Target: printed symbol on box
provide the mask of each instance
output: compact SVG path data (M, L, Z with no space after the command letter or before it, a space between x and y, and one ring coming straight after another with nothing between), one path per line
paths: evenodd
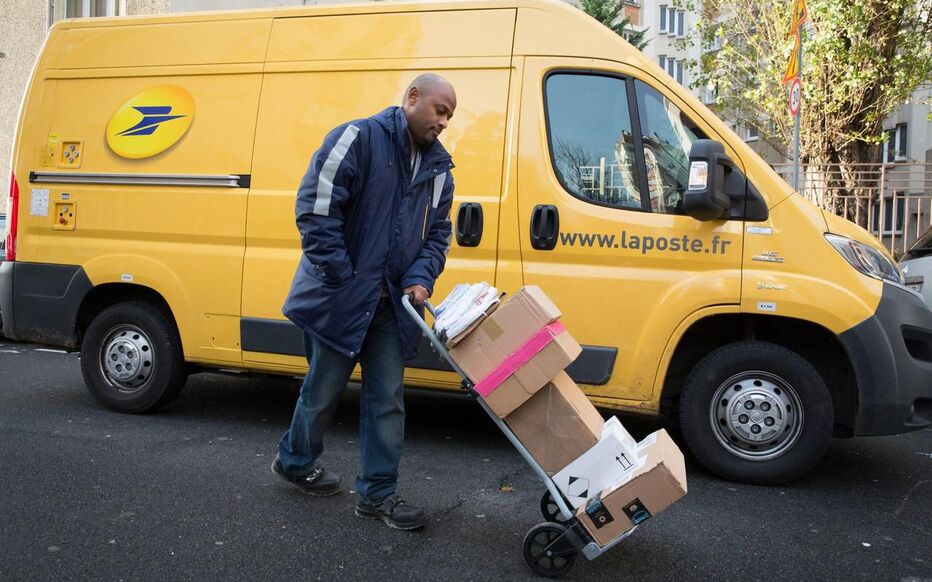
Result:
M568 494L573 497L577 497L585 499L589 497L588 496L590 482L588 478L570 476L568 483Z
M589 504L586 508L586 512L597 529L600 529L606 525L613 522L614 518L602 502L597 500Z
M635 498L632 502L625 506L623 510L630 520L633 525L637 525L650 518L651 514L638 498Z
M634 466L634 464L628 457L626 453L621 453L621 456L616 456L616 460L620 463L624 470L627 470Z

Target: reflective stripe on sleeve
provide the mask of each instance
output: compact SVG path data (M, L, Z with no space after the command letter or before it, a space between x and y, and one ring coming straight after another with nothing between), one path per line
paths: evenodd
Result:
M313 211L314 215L328 216L332 197L333 181L340 166L359 131L359 127L348 125L336 144L331 150L321 170L318 182L318 189Z

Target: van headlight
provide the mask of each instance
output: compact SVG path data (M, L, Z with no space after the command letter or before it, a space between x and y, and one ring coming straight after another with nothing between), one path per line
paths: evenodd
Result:
M885 255L869 245L842 236L831 234L825 234L826 240L857 270L871 277L904 285L904 278L898 267Z

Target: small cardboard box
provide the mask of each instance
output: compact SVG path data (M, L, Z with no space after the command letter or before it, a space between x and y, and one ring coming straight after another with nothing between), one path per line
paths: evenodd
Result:
M602 432L604 420L582 391L565 372L560 371L552 381L506 417L505 421L519 439L547 473L551 475L558 471L597 443Z
M594 446L560 470L552 479L574 508L584 505L586 501L632 473L638 468L640 460L636 442L615 416L605 422L600 438Z
M482 380L542 328L560 318L561 312L537 286L525 286L499 306L473 330L467 335L458 339L457 345L450 350L451 357L467 375L475 382Z
M687 493L687 483L684 459L681 452L665 430L661 429L647 437L638 445L643 463L637 470L620 482L605 490L577 511L577 517L599 545L604 546L623 533L662 511Z

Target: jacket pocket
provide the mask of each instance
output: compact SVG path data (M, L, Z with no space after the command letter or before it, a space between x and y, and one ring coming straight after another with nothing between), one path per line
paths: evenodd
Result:
M306 273L312 278L317 281L323 286L329 288L338 288L343 286L352 281L355 277L355 269L347 279L343 280L336 279L328 275L323 265L311 263L303 259L301 263Z

